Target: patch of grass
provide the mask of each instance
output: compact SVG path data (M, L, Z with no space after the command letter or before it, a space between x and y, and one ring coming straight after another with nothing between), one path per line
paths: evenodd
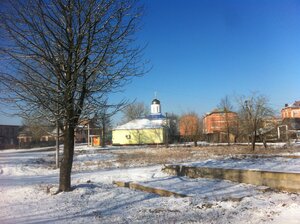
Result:
M165 148L160 148L156 149L148 148L150 149L138 150L132 150L118 153L118 157L117 162L126 166L132 164L148 165L157 164L161 164L170 163L174 161L180 162L193 157L193 155L190 149L183 149L185 150L179 149L174 149L176 150Z
M165 164L185 162L189 162L205 160L210 159L221 159L227 157L232 157L246 155L260 156L261 155L266 156L271 155L269 156L279 155L283 153L287 153L300 151L300 148L273 148L265 149L261 146L258 146L254 153L249 146L245 145L223 145L221 146L209 146L187 147L172 147L166 148L162 146L156 147L144 147L132 149L125 148L112 151L113 154L116 155L116 159L111 160L91 161L86 161L77 167L75 166L75 170L78 169L82 170L85 169L89 169L93 166L96 166L101 169L102 168L131 167L137 167L161 164Z

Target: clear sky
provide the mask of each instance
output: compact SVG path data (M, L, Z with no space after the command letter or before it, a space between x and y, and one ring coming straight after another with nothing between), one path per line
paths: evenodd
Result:
M148 46L145 52L145 56L150 59L153 68L146 76L134 80L123 95L149 104L156 90L161 101L163 111L179 113L193 111L202 114L213 110L224 96L247 95L254 91L267 96L270 100L272 107L279 112L281 107L286 103L292 103L296 100L300 100L300 1L286 0L225 0L145 0L146 12L143 29L139 34L140 41L148 42Z
M286 103L292 103L296 100L300 100L300 0L177 0L143 0L146 9L142 24L142 29L138 34L139 43L148 45L145 51L145 58L150 60L153 67L151 71L143 77L134 79L118 97L125 97L131 100L135 99L148 105L154 97L154 92L157 92L157 97L161 100L163 112L173 112L178 114L191 111L196 112L200 115L213 110L224 96L248 95L255 90L269 97L272 107L279 112L281 107ZM7 123L8 119L1 115L0 123Z

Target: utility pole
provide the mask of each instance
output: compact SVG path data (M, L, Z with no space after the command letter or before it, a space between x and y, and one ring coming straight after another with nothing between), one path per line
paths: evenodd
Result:
M59 168L59 149L60 151L59 142L59 138L60 134L59 127L59 122L57 119L56 124L56 134L57 132L56 139L56 168Z
M165 128L166 126L165 131L165 145L167 149L169 146L168 141L169 143L169 126L168 117L168 113L166 113L166 123Z
M60 85L60 81L58 77L57 95L57 110L56 127L56 168L59 168L59 150L60 152L59 141L60 134L59 125L59 97Z
M91 121L88 121L88 126L87 124L88 132L88 148L90 145L90 126L89 122Z

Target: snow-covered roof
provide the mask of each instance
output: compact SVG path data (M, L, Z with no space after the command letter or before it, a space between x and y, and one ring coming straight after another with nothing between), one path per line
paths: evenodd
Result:
M300 101L295 101L293 105L293 107L300 107Z
M128 130L133 129L131 130L143 129L147 129L162 128L164 123L164 120L162 119L150 119L145 118L141 119L136 119L131 121L127 123L116 127L114 130Z

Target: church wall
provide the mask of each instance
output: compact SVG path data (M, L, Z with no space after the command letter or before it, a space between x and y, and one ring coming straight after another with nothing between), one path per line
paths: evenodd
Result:
M150 144L160 144L164 143L164 129L162 128L158 128L156 129L149 129L129 130L113 130L112 135L112 139L113 145L129 145Z

